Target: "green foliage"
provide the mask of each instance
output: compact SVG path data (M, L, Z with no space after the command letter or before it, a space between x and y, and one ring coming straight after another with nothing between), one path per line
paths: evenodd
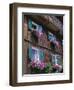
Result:
M51 72L52 68L52 67L50 63L48 63L44 70L45 72L46 73L47 73Z
M50 63L49 62L43 70L38 69L40 68L34 67L36 68L31 68L32 73L35 73L33 74L38 73L50 73L52 71L52 67Z

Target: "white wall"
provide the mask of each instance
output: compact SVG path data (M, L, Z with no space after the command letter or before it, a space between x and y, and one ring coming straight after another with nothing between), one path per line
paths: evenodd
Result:
M74 86L74 82L73 83L71 84L64 84L50 85L35 86L17 87L13 87L9 86L8 82L9 84L9 3L16 2L32 3L38 3L43 4L41 3L46 4L51 4L55 5L53 4L60 5L69 5L73 6L73 11L74 9L74 0L0 0L0 90L7 90L5 89L10 90L33 90L33 89L37 90L41 89L46 90L44 89L49 90L60 90L58 89L62 90L66 90L64 89L69 90L67 89L72 90L73 90ZM73 78L73 82L74 80ZM74 16L74 13L73 14ZM73 20L74 22L74 19ZM74 69L74 66L73 67Z

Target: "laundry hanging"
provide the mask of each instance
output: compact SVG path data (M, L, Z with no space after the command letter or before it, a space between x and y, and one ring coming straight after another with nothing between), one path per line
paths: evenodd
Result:
M38 29L39 37L43 34L42 30L42 26L40 25L38 25Z

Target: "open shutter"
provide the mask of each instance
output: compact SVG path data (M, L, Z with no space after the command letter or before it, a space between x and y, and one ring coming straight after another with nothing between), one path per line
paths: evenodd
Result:
M32 20L30 19L29 18L28 27L31 31L32 29Z
M44 52L40 50L39 56L40 54L40 60L43 61L44 59Z

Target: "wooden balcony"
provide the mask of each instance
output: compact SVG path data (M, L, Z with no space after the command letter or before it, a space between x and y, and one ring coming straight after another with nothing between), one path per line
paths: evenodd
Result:
M63 25L59 19L54 16L50 16L46 15L48 16L44 15L28 15L28 17L33 18L31 19L38 23L44 25L42 26L46 27L46 29L50 31L54 34L60 39L63 39Z

